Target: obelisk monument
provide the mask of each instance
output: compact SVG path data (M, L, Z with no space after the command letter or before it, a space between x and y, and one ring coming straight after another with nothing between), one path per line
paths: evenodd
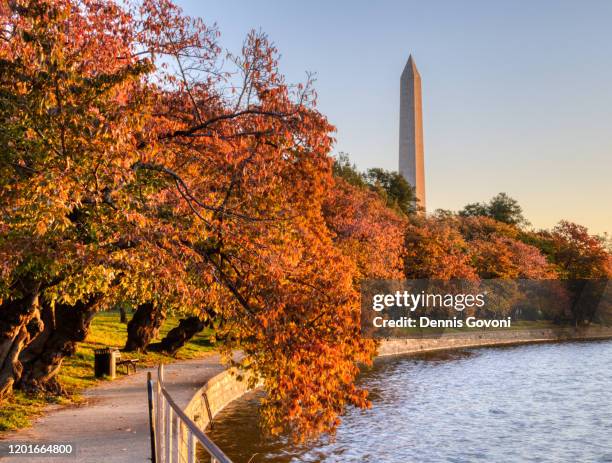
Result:
M424 156L422 111L421 78L411 54L400 77L400 117L399 140L399 172L415 189L418 206L424 209L426 205L424 167Z

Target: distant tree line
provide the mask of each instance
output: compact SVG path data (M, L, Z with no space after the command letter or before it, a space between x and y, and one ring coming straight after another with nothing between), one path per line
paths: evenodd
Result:
M563 220L551 230L533 230L523 214L522 206L516 200L505 193L499 193L487 202L469 204L457 212L439 209L429 216L416 214L414 190L397 172L390 172L379 169L370 169L362 174L343 152L335 159L334 175L359 188L376 193L387 206L407 217L404 234L404 247L402 251L403 277L410 279L465 280L496 279L565 280L558 298L570 298L565 304L559 303L559 312L547 314L553 320L575 324L591 323L593 312L587 305L578 303L584 286L579 280L606 280L612 277L612 255L607 237L590 235L586 227ZM601 307L609 302L610 297L602 293Z

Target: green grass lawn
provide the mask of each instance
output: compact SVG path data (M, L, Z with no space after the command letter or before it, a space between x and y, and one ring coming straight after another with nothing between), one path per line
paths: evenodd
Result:
M65 359L60 371L59 379L69 393L67 397L59 397L44 395L29 395L19 391L15 391L14 395L0 405L0 431L10 431L30 426L32 418L41 414L45 406L49 404L68 404L81 402L82 398L79 393L84 389L93 386L104 379L95 378L93 369L94 359L94 349L105 347L111 347L122 348L127 338L127 325L120 322L120 315L118 311L109 311L97 314L92 322L91 329L86 341L78 345L77 351L74 356ZM211 331L206 329L197 335L191 340L173 357L157 353L140 354L136 353L122 353L122 358L136 358L140 360L139 366L148 366L160 363L169 363L178 359L189 359L202 357L214 350L214 345L210 341ZM163 325L157 339L164 337L167 332L178 325L178 318L170 316ZM122 366L117 373L117 378L124 376L124 370ZM132 315L128 312L128 319Z

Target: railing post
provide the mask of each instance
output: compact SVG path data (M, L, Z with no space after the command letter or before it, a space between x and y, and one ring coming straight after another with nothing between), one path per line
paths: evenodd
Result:
M195 463L195 445L192 431L189 428L188 433L188 440L187 444L188 454L188 463Z
M166 441L165 454L166 458L164 463L172 463L172 443L173 439L172 418L172 407L171 409L170 404L166 399L166 422L165 437Z
M161 363L158 368L158 379L156 383L157 403L157 413L156 413L158 444L157 448L158 458L158 463L162 462L166 443L165 430L165 422L164 418L165 414L165 400L162 393L163 375L163 366Z
M163 377L163 366L160 365L158 371L158 380L156 385L157 399L157 408L153 414L157 439L156 454L157 458L156 463L194 463L198 461L197 454L197 442L199 442L210 457L211 463L233 463L223 452L193 421L174 401L164 386ZM210 406L208 410L210 418ZM151 382L151 392L153 391Z
M151 372L147 372L147 383L148 403L150 435L151 455L151 459L152 463L157 463L156 450L155 417L153 387L152 381Z
M176 417L176 421L175 425L176 433L176 437L174 451L175 457L174 459L175 463L180 463L182 462L181 455L182 441L181 443L181 428L182 428L180 419L179 418L177 414Z
M205 392L204 391L203 396L209 420L209 426L212 431L213 428L213 417L208 399L207 393Z

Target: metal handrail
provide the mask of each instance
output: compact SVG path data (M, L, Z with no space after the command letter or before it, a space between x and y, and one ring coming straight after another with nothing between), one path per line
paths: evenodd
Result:
M211 463L233 463L223 452L184 412L175 402L165 387L163 381L163 365L159 364L158 377L155 388L149 376L149 396L151 424L152 445L153 453L152 457L153 463L169 463L186 461L190 463L196 462L195 451L196 441L200 443L211 458ZM183 436L182 425L187 429L187 445L180 441Z

